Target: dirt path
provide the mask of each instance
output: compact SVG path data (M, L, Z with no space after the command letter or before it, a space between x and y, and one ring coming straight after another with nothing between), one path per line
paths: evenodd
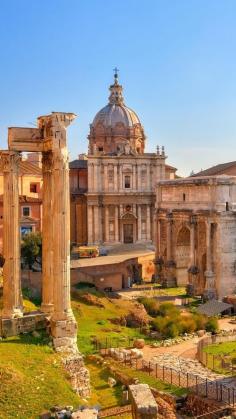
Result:
M149 362L153 357L158 356L164 354L171 354L177 357L180 357L192 359L196 359L197 346L199 339L196 337L194 338L169 347L162 347L154 348L148 345L143 348L144 359ZM226 318L219 320L219 324L220 330L226 330L228 331L236 328L236 325L230 324L230 319Z

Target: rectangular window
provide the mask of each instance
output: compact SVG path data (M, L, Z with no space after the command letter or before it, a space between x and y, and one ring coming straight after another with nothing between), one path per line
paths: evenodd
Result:
M24 207L23 206L22 211L23 216L24 216L26 217L30 215L30 207Z
M125 189L129 189L131 186L131 177L129 176L125 176L125 183L124 181L125 185Z
M37 183L30 183L30 193L37 193Z

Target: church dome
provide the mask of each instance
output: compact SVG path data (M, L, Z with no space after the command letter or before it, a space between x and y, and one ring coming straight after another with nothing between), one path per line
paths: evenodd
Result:
M136 113L132 110L123 104L113 104L109 103L109 104L100 110L96 115L93 121L92 125L94 126L100 123L104 125L104 127L115 127L117 123L121 123L126 127L132 127L136 124L140 124L140 121Z
M129 144L129 147L132 153L144 153L145 135L140 121L136 113L125 105L123 95L123 87L119 84L118 79L117 69L115 69L114 83L110 87L109 103L98 112L90 126L89 143L89 152L93 154L98 151L104 154L115 153L121 153L124 151L125 145Z

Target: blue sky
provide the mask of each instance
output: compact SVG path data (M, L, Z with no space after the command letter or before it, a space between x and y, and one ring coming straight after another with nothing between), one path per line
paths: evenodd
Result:
M220 162L236 160L236 0L230 0L71 0L0 0L0 146L6 148L7 126L31 126L37 116L52 111L71 111L78 114L78 118L69 130L69 147L72 158L87 150L87 137L89 125L97 111L107 103L108 89L113 77L112 69L117 65L120 70L120 81L123 85L126 104L138 113L148 138L147 151L155 150L157 144L165 145L169 163L179 168L179 173L185 175Z

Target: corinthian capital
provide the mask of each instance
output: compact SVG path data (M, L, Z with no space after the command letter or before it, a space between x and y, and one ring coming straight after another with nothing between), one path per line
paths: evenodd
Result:
M19 163L21 161L21 157L19 152L4 150L2 151L0 151L0 167L3 172L9 172L14 171L12 172L18 173Z

